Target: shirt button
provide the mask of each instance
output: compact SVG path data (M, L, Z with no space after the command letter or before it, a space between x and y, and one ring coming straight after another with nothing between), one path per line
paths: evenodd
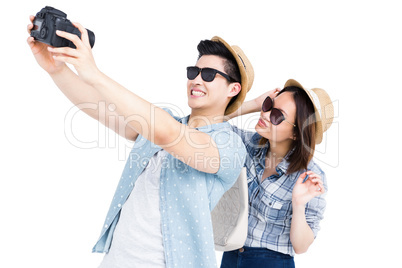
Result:
M239 251L241 253L243 253L244 252L244 248L240 248Z

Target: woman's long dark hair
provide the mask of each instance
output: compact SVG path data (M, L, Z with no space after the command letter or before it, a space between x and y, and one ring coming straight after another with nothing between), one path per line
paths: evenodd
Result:
M290 150L291 153L287 155L287 161L290 163L286 174L290 174L302 170L307 170L308 163L309 163L313 156L315 148L315 127L316 119L313 104L306 92L298 87L291 86L285 88L277 94L279 95L288 92L292 93L296 106L296 117L294 131L295 139L292 144ZM268 139L262 138L259 144L265 144Z

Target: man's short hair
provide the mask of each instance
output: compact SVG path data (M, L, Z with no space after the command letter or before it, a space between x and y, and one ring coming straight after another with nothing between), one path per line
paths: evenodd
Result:
M197 49L199 53L198 59L205 55L213 55L221 57L225 60L224 65L224 72L234 79L236 81L240 83L241 79L240 71L237 64L236 60L232 54L222 43L209 40L203 40L198 44Z

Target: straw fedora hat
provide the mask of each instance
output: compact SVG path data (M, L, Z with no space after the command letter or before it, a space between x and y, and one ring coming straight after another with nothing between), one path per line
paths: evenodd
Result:
M308 95L314 106L316 119L316 144L321 144L323 137L323 133L328 130L331 125L333 121L334 113L334 108L331 100L329 96L325 90L318 88L314 88L310 90L306 90L300 83L293 79L290 79L286 82L284 87L293 86L299 87L305 91Z
M225 41L221 37L216 36L211 39L211 41L218 42L222 43L231 53L234 57L236 61L240 71L241 79L241 90L234 101L227 107L225 111L225 115L231 114L237 110L242 104L246 96L247 92L251 89L254 79L254 71L250 61L248 59L244 53L239 47L235 45L231 46Z

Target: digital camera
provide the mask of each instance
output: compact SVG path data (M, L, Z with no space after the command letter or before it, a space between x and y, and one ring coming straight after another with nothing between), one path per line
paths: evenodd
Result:
M54 47L67 47L76 48L76 46L70 41L57 35L56 34L56 30L59 30L74 34L81 38L81 32L67 19L67 15L63 12L50 6L45 6L47 7L41 9L37 14L33 22L34 27L31 31L31 35L36 40ZM87 29L91 48L94 46L95 40L95 36L93 32Z

